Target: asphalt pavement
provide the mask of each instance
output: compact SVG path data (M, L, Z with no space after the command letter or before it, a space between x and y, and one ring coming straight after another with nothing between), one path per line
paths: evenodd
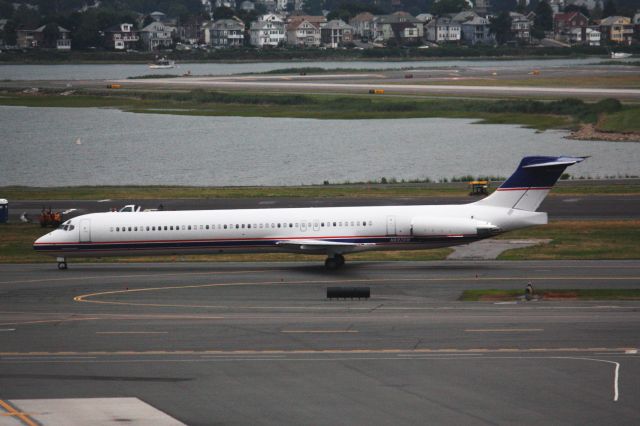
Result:
M137 398L145 403L130 404L130 411L162 413L184 424L556 424L636 424L640 414L640 363L639 350L640 301L506 301L458 302L459 295L464 289L493 288L523 289L529 281L537 288L639 288L640 266L636 261L474 262L348 262L344 270L326 272L319 262L267 263L70 264L68 271L58 271L54 264L0 265L0 401L23 408L26 418L42 422L66 406L72 416L79 398ZM371 299L326 300L328 286L365 286L371 289ZM17 415L5 414L0 424L11 424ZM136 425L134 413L119 419Z

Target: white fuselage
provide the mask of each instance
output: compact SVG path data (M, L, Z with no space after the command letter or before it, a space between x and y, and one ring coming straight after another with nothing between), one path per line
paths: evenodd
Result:
M36 250L45 254L68 257L150 254L289 252L330 255L369 250L406 250L444 247L467 243L514 229L547 223L547 215L543 213L470 203L462 205L346 207L269 209L130 212L93 213L77 217L64 223L62 227L38 239L33 245Z

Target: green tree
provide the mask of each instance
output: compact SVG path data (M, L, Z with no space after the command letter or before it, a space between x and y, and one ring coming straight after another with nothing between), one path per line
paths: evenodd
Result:
M323 0L306 0L303 4L303 11L307 14L314 16L317 16L322 14L323 4Z
M235 16L235 12L233 9L226 7L218 7L213 10L213 16L215 20L222 19L229 19Z
M56 23L48 23L43 30L43 41L44 47L51 48L55 48L57 44L57 41L60 37L60 32Z
M441 0L436 3L434 3L431 9L431 13L436 15L440 15L450 13L457 13L462 11L468 9L468 3L464 0Z
M14 13L13 18L16 24L17 28L34 29L40 26L40 15L37 11L26 6L23 4L17 8Z
M508 12L503 10L498 16L491 18L490 23L490 32L495 35L498 44L503 44L512 39L513 35L511 30L512 20Z
M541 31L551 31L553 28L553 11L547 0L542 0L536 7L534 11L536 15L534 21L534 26L536 30Z
M8 20L5 25L4 30L3 38L6 45L11 46L15 46L17 43L17 38L16 34L17 26L13 20Z
M0 18L9 19L13 18L14 10L12 3L8 1L4 0L0 0Z
M617 9L616 5L613 0L607 0L607 1L604 5L604 7L602 13L602 17L605 17L604 18L617 15Z

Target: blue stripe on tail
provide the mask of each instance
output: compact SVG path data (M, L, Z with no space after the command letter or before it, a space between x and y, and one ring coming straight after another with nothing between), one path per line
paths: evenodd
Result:
M570 157L530 156L522 159L517 169L498 189L534 188L551 188L568 166L583 161L586 157Z

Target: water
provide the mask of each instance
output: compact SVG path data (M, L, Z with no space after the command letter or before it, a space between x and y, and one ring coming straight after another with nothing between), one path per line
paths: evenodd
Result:
M509 176L522 156L535 154L552 155L591 155L590 159L569 169L574 176L601 177L639 173L640 151L635 143L593 142L565 140L563 131L537 132L515 126L473 124L473 120L452 119L326 120L275 118L203 117L129 113L110 109L87 108L83 109L0 107L0 123L3 135L0 141L0 185L60 186L71 185L273 185L319 184L324 182L364 181L383 177L402 179L427 178L436 179L469 174Z
M498 71L505 68L529 70L536 68L548 68L591 64L601 62L602 58L592 57L580 59L551 59L545 60L535 59L513 60L439 60L417 61L319 61L315 62L293 61L242 63L184 63L173 69L150 70L146 64L88 64L70 65L66 64L58 65L0 65L0 80L8 79L13 80L67 80L122 79L133 76L156 74L166 74L183 75L188 69L194 75L226 75L242 73L255 73L287 68L318 67L326 69L384 69L448 67L467 67L489 69Z

